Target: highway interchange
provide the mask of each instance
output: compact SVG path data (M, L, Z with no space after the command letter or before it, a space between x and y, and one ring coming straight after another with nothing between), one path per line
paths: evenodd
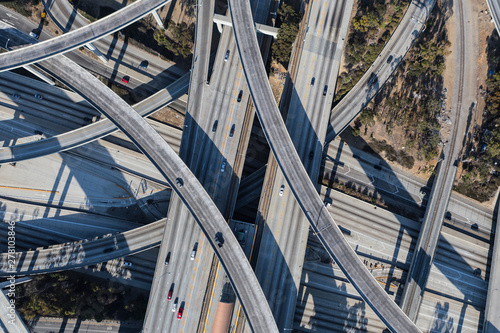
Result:
M290 186L286 188L287 194L290 187L292 191L297 197L298 202L306 201L301 205L304 210L306 206L307 207L312 207L316 206L320 215L319 216L325 219L325 221L329 220L330 218L329 214L324 214L325 208L323 203L323 199L315 199L316 203L312 199L317 197L316 190L314 190L313 186L309 186L311 181L304 179L309 179L309 177L302 178L302 183L300 183L298 179L303 176L292 175L296 170L300 170L302 165L298 156L294 153L292 147L291 151L290 148L284 155L288 157L283 160L288 161L280 163L280 159L278 159L278 163L282 168L286 170L288 164L290 164L298 162L298 164L295 164L295 169L291 173L290 169L284 172L285 176L288 181L287 184ZM263 119L262 118L271 115L266 112L261 110L270 110L275 108L274 103L272 107L270 103L271 98L267 98L268 104L261 104L262 101L258 99L253 101L257 107L257 112L260 118L263 123L264 130L266 135L269 139L271 147L275 150L278 150L278 152L274 152L280 157L279 149L282 148L283 143L283 139L289 138L286 132L284 124L277 126L273 125L269 126L269 124L278 124L281 122L278 120L279 116L271 121ZM391 328L395 331L409 331L416 328L411 322L407 321L407 319L404 315L397 317L397 312L398 307L392 306L393 302L389 301L386 305L396 311L385 312L385 316L382 317L382 320ZM200 108L196 106L193 111L189 111L189 102L188 104L188 110L186 120L191 119L191 123L187 122L185 123L189 125L187 126L196 127L191 131L195 137L197 137L196 131L199 129L197 127L198 125L202 132L209 133L214 125L212 121L214 116L207 116L208 119L198 119L196 113ZM77 70L73 67L74 65L70 63L67 59L63 58L56 58L48 60L45 68L52 72L54 75L59 75L60 79L64 81L64 74L61 78L61 73L65 73L63 71L64 68L71 68L72 71L76 71L80 75L81 75L90 81L91 77L85 75L81 70ZM185 179L189 179L193 176L187 176L181 177L184 183L182 187L185 189L180 192L179 183L175 184L172 179L176 179L176 176L172 176L171 171L164 169L163 174L168 176L167 179L170 179L169 186L175 190L176 190L176 193L184 193L184 196L187 196L188 198L185 197L185 200L192 200L191 203L195 204L193 203L197 200L193 200L193 198L189 199L189 195L185 195L186 191L185 185L189 190L190 181ZM93 100L89 102L98 108L101 112L105 113L109 112L109 106L111 102L116 103L123 109L129 109L129 107L122 104L118 104L121 103L115 99L117 98L112 99L108 99L108 96L101 96L102 101L97 101ZM227 139L229 130L231 131L232 124L237 123L231 120L227 121L221 121L220 128L217 133L224 133L220 138L223 145ZM222 59L226 49L230 50L231 60L237 53L237 49L228 47L227 48L221 47L223 48L219 48L219 51L216 57L216 63L220 65L224 63ZM223 250L228 250L225 247L232 247L230 252L238 252L242 253L241 250L236 250L240 248L239 247L238 242L232 237L227 236L230 239L226 239L224 243ZM73 87L74 90L82 94L83 96L89 96L89 93L87 89L87 95L85 93L85 87L81 87L83 86L77 82L73 81L66 79L67 85ZM369 281L375 281L375 279L371 278L371 274L364 268L363 264L359 265L361 272L359 269L357 275L356 273L356 277L351 276L353 275L347 276L349 279L356 280L359 275L362 275L365 270L369 274L365 276L365 281L362 283L372 283ZM255 317L253 317L253 325L252 322L252 311L256 311L257 314L260 310L253 308L250 304L250 308L245 308L245 303L243 300L244 309L246 311L247 316L249 316L250 324L254 330L259 331L261 330L256 329L255 321ZM248 81L251 88L252 86L252 79L255 80L255 75L259 75L257 74L261 73L257 70L250 70L247 68L246 71L246 78ZM202 65L201 68L206 68L201 70L200 80L198 78L198 86L201 86L203 91L204 90L203 86L204 80L206 76L207 66ZM257 47L253 46L247 46L246 52L242 52L241 49L244 46L241 46L241 34L239 38L240 43L238 45L241 53L249 55L252 52L256 53ZM165 259L164 259L167 254L166 250L161 250L159 258L157 264L157 268L163 268ZM225 160L226 159L229 161L230 156L234 160L237 154L235 148L231 151L226 152L228 153L223 152ZM273 326L274 322L272 323L268 320L269 321L262 320L263 316L261 314L260 321L259 325L267 325L265 331L270 331L269 328ZM229 277L235 284L236 291L239 296L245 296L238 293L238 284L235 280L234 271L233 269L233 275L231 275L231 267L229 267ZM231 93L226 94L230 97L233 96L229 100L234 102L235 96L238 94L239 90L238 86L236 86L236 91L235 89L230 89ZM173 207L177 207L177 209L183 209L184 206L179 199L175 199L172 202L178 202L174 205L172 203ZM307 148L301 152L302 156L302 160L309 158L310 152ZM243 6L236 6L233 4L231 8L237 10L240 15L244 14ZM215 175L223 173L217 171L223 164L219 164L215 166L215 171L209 171L209 174ZM79 257L78 253L85 253L85 251L81 252L77 252L80 250L73 248L70 253L73 253L73 258L77 258ZM386 306L384 306L376 307L375 312L381 315L387 310L382 309ZM254 55L253 59L249 60L247 58L247 67L253 66L251 62L261 57L257 55ZM251 90L252 94L260 96L265 96L266 92L264 91L260 91L256 92ZM213 240L210 236L206 239L212 239L209 241L205 241L205 246L215 245ZM157 158L160 160L165 160L159 157L153 150L150 150L148 154L151 158L151 156L158 156ZM226 170L232 172L231 168L238 163L230 161L227 166L230 169ZM349 253L355 254L351 251L348 245L349 251L342 255L341 258L337 257L340 263L342 263L342 258ZM308 187L312 190L306 194L299 192L303 190L302 187ZM235 72L239 80L240 80L245 78L241 78L242 73L240 69L239 73L238 75L238 71L228 71L232 73ZM370 292L374 292L380 290L385 296L385 292L380 288L375 287L373 290L369 290L368 295ZM134 121L138 123L142 122L137 116L132 116L132 112L129 116L133 117ZM362 287L358 284L360 283L358 279L358 282L353 283L357 287L358 291L363 290L363 285ZM167 235L167 230L171 231L172 224L167 223L167 227L165 230L165 235ZM224 204L227 199L226 197L219 197L220 203ZM243 41L252 40L251 38L246 36L240 31L243 36ZM221 84L222 87L228 84L220 83L216 78L215 83L210 82L210 84ZM200 101L203 97L203 93L198 92L196 96L197 96ZM80 138L80 144L84 143L89 141L89 138L85 139ZM257 79L261 81L254 81L254 90L256 85L257 87L259 84L255 84L255 82L261 82L266 79L260 78ZM190 252L191 246L187 245L187 249L184 249L183 252L186 253ZM167 150L168 156L174 159L173 154L169 152L167 147L163 148ZM210 185L213 186L218 186L220 187L225 185L218 183L217 179L220 177L217 175L216 185ZM218 215L217 209L211 211L214 217ZM314 158L316 166L319 167L319 163L320 163L318 158ZM281 188L282 185L280 181L273 182L280 185L274 185L277 187ZM243 118L240 118L240 122L237 128L241 128L243 120ZM299 186L299 189L295 189L293 184L302 184L302 186ZM289 148L293 146L290 142L284 146ZM210 190L210 188L204 187L209 190L209 194L215 193L214 190ZM238 37L238 24L234 28ZM217 160L221 160L217 158L209 158L207 159L212 161ZM352 260L351 264L355 262L361 263L361 261L358 261L351 258ZM313 146L318 146L315 144L319 139L315 139L313 142ZM216 151L219 155L218 149L223 151L223 147L218 147ZM222 72L216 68L214 70L215 74L216 73ZM276 135L275 131L281 131L281 135ZM324 226L328 225L333 222L324 222ZM303 41L307 43L308 39L306 33L306 37ZM309 78L307 78L303 81L308 84ZM321 154L316 154L313 149L313 157ZM177 158L177 164L181 165L182 163ZM201 186L195 182L194 182L193 186ZM205 253L208 259L208 254L206 254L203 249L204 248L200 248L203 250L201 253ZM319 92L321 87L318 80L318 86L319 86L318 90ZM378 287L378 282L373 282L376 284L371 284ZM272 128L272 130L266 130L267 126ZM307 209L307 211L310 212L315 211L312 209ZM310 220L312 218L311 214L307 214ZM246 293L252 294L252 291L247 290ZM188 134L190 131L186 131L185 128L183 132ZM161 141L156 141L159 146L163 145L159 142ZM11 156L10 161L12 161L16 158ZM338 239L343 239L342 234L337 234L341 237ZM120 123L121 128L124 129L123 123ZM103 133L99 136L92 139L95 139L104 135ZM369 298L374 296L367 295L363 295ZM134 129L127 129L131 132L134 132ZM239 255L237 260L241 260L241 255ZM246 22L238 19L237 21L241 23L242 22ZM319 149L320 151L323 144L319 145ZM217 199L218 198L214 197L216 205L217 203ZM288 326L290 319L286 319L287 323ZM140 140L136 138L141 136L137 134L137 135L135 140ZM275 188L271 193L277 192ZM171 217L171 212L169 212L169 220ZM292 160L287 159L292 155ZM66 261L68 258L66 256L64 262L67 263ZM226 38L230 39L231 37L226 35ZM0 61L6 57L0 57ZM196 239L200 236L194 236L194 239ZM325 128L322 135L321 133L320 135L324 136ZM182 155L182 144L181 146L181 157ZM306 175L305 169L303 173L303 175ZM96 248L102 247L99 244ZM345 268L340 265L343 271ZM246 306L249 306L247 299ZM248 8L246 8L248 13L250 12ZM217 140L213 142L217 145ZM7 157L4 161L9 161ZM174 208L169 206L169 210ZM193 209L191 206L191 211L193 214ZM209 216L209 214L205 213L205 216ZM198 222L204 218L199 218ZM145 130L146 126L141 128ZM198 168L204 168L202 165ZM176 171L178 172L183 170L181 169ZM230 234L232 231L226 231ZM368 289L365 286L364 291ZM335 70L333 75L336 76ZM155 164L158 166L159 161ZM258 286L256 289L261 290ZM232 88L234 86L234 82L231 87ZM290 196L290 192L286 197ZM329 227L329 231L333 228ZM60 256L60 252L56 255ZM109 255L109 259L113 258ZM53 266L57 266L60 264L56 264ZM167 291L169 287L165 287ZM167 293L163 290L163 294ZM252 72L249 75L248 71ZM222 225L217 226L222 228ZM122 252L121 251L122 255L126 252ZM227 270L227 265L224 265ZM265 313L265 310L260 309ZM55 152L53 149L51 153ZM343 228L339 230L344 231ZM234 260L230 262L233 264ZM370 303L374 306L376 304ZM410 325L408 326L401 326L403 325ZM248 22L248 17L246 17L246 18ZM209 52L205 52L205 56L206 54ZM192 72L196 73L196 70ZM192 77L195 77L194 73ZM328 83L331 80L327 80ZM109 128L108 131L112 131ZM239 136L239 131L237 131L237 132ZM184 137L182 141L184 143ZM69 146L70 149L73 146ZM170 172L170 178L168 178ZM198 212L202 212L199 209ZM159 226L159 223L155 224ZM157 242L158 238L155 238ZM164 245L167 242L163 242ZM411 245L407 245L408 248ZM247 261L244 258L243 261ZM194 285L198 285L195 282ZM280 325L284 325L281 322ZM402 327L399 330L398 327ZM156 331L154 328L152 331ZM213 137L211 140L214 141ZM142 147L146 150L147 148ZM147 2L146 0L142 2ZM107 102L102 102L105 100ZM114 117L109 117L112 119ZM207 141L206 139L202 141ZM137 143L138 141L133 141ZM191 149L187 151L192 151ZM26 157L27 159L31 157ZM20 160L24 159L22 157ZM225 166L225 161L223 162ZM295 179L294 177L299 177ZM209 201L204 201L206 203ZM175 220L183 219L181 218ZM106 255L102 257L107 257ZM487 263L482 263L485 265ZM331 95L328 96L331 98ZM79 132L83 133L84 131ZM45 153L40 154L44 155ZM183 159L186 161L186 158ZM210 168L210 165L207 166ZM226 235L226 232L223 233ZM89 255L92 252L90 251ZM218 255L223 255L223 253L221 254ZM111 114L107 114L109 116ZM150 137L151 139L154 137ZM227 215L225 218L227 219ZM301 236L302 238L305 236ZM41 262L43 262L43 258L42 260ZM70 263L70 265L72 264L74 263ZM217 78L217 76L214 77ZM332 80L335 81L335 79ZM206 226L203 227L206 228ZM226 252L222 251L220 252ZM297 279L294 280L297 281ZM168 283L165 284L168 285ZM241 289L241 283L240 286ZM205 6L208 7L210 6ZM245 60L244 63L245 65ZM321 81L321 76L320 79ZM264 86L266 85L261 85ZM119 116L121 115L116 115ZM204 214L199 214L202 215ZM197 304L200 305L202 304ZM279 326L282 327L284 326ZM173 330L176 331L178 330ZM174 197L175 198L175 194ZM234 255L233 256L234 259Z

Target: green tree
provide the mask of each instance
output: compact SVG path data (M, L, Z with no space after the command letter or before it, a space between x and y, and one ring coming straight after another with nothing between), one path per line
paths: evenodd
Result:
M168 24L166 31L162 30L157 31L154 36L159 45L163 45L167 49L172 52L177 56L181 56L185 58L190 55L193 43L194 36L193 32L193 28L189 26L184 22L178 24L172 21L171 20Z

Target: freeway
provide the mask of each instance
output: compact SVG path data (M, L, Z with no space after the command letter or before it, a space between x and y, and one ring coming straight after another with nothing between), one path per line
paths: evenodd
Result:
M239 53L252 98L256 108L258 116L271 148L290 187L297 201L308 218L312 228L318 236L330 254L336 261L363 298L381 318L392 332L419 332L419 330L389 297L367 270L347 242L332 218L327 212L323 203L304 168L289 136L278 109L258 49L252 16L249 4L244 1L229 2L230 12Z
M51 58L57 55L62 54L99 39L121 29L126 26L140 19L146 15L169 2L171 0L139 0L108 16L91 24L47 41L12 51L2 55L0 59L0 71L4 71L9 70Z
M500 35L500 2L497 0L487 0L487 4L489 9L492 16L493 21L495 25L497 31Z
M424 219L417 243L416 253L412 260L405 288L401 302L401 307L413 321L417 317L423 292L436 250L443 221L446 213L449 200L452 190L466 137L468 122L475 107L477 71L476 67L471 65L477 63L477 56L472 50L478 49L474 43L478 38L475 31L466 28L465 22L475 19L469 14L473 12L466 3L458 2L453 4L456 15L456 27L455 44L457 48L457 56L455 60L455 79L458 84L453 86L452 107L452 127L450 137L448 138L449 144L445 146L440 157L441 161L433 185Z
M353 1L316 1L312 3L304 28L305 36L297 39L304 41L293 55L299 58L292 66L297 68L295 78L291 77L288 81L290 96L285 95L281 98L289 103L281 103L280 107L289 109L282 113L287 114L286 125L290 136L305 168L313 182L317 181L322 157L323 141L327 130L328 120L345 39L353 5ZM266 176L264 180L257 218L258 230L262 230L258 250L255 272L262 286L277 322L278 327L282 330L292 325L308 232L307 220L288 187L272 153L269 158Z
M437 331L453 322L454 331L481 331L482 319L480 314L484 309L484 303L487 293L485 277L489 265L488 254L491 243L492 220L482 226L484 237L478 237L470 232L470 228L458 229L451 225L444 225L431 274L432 283L427 286L422 306L416 325L424 331ZM332 205L328 209L342 229L347 240L379 282L396 302L400 299L405 277L413 254L420 227L420 223L392 213L380 207L355 199L345 194L322 187L321 194L332 199ZM300 332L309 332L324 329L331 331L351 331L364 330L369 332L382 331L385 326L364 303L351 285L347 283L344 275L336 264L329 261L328 255L315 236L311 232L308 243L293 329ZM450 308L445 312L446 302Z
M81 128L42 140L19 145L4 147L0 147L0 163L13 162L42 156L77 147L112 133L117 130L116 126L106 118L99 121ZM143 116L147 116L176 99L185 94L187 91L189 80L189 72L164 89L135 105L134 108ZM0 45L4 45L3 41L9 39L12 44L21 44L37 42L35 40L27 37L21 32L14 29L5 24L0 39ZM50 64L50 58L48 61L37 64L46 69L45 63Z
M415 219L423 215L422 208L427 205L427 198L430 191L427 186L427 181L411 174L394 165L385 165L381 160L363 151L347 145L337 138L328 144L327 156L324 162L323 178L330 179L334 176L346 184L353 183L358 187L360 192L378 193L383 201L398 208L404 202L403 206L407 213L411 206L417 206L411 211L417 211ZM475 233L482 237L485 236L485 226L493 221L493 214L492 210L453 191L447 208L450 213L449 223L463 228L473 229L476 225L478 229ZM373 167L383 165L379 171Z
M168 216L171 223L164 231L160 248L143 327L144 332L194 331L199 324L200 311L203 304L199 295L205 292L207 279L213 257L208 241L195 226L196 222L189 214L187 209L178 196L174 194L169 207ZM203 121L200 116L201 111L206 109L202 107L209 66L210 43L205 42L212 39L212 23L211 19L214 9L214 1L205 1L205 6L196 6L196 20L195 43L187 105L184 124L183 138L181 144L180 155L207 189L212 186L213 180L207 176L214 172L210 170L210 159L186 159L190 152L193 154L199 151L214 149L218 153L217 141L210 145L206 133L210 133L210 124L203 129ZM182 323L175 319L178 313L170 311L172 303L167 300L168 293L173 293L174 301L182 302L184 310ZM196 250L196 261L191 265L186 265L186 259ZM189 137L201 136L199 140L188 141ZM197 165L204 165L201 172L196 173ZM210 112L206 112L211 123ZM168 266L165 265L166 260L170 260Z
M92 100L87 100L109 118L135 143L162 173L182 200L186 204L205 234L227 272L238 296L242 302L243 308L252 327L257 331L273 332L278 330L257 280L236 238L213 202L189 169L161 137L128 105L97 79L63 56L52 59L48 69L70 88L84 96L93 96ZM214 237L218 233L222 233L224 240L224 246L219 248L215 243ZM0 55L0 61L8 53Z
M248 95L231 29L225 28L220 39L212 73L208 75L209 45L203 45L205 40L210 40L213 7L206 5L198 9L196 44L189 97L180 155L205 187L224 216L229 217L241 173L242 161L248 138L246 134L251 126L254 112L247 108ZM172 228L176 233L166 233L158 263L154 284L159 288L153 287L145 327L151 331L174 332L179 330L194 331L198 327L209 327L217 299L211 295L215 284L222 280L218 276L222 274L205 237L201 236L197 228L193 228L195 221L186 214L186 210L179 200L172 198L168 217L174 222ZM165 309L172 304L165 300L173 282L175 286L174 294L186 303L182 322L176 321L175 315L165 316ZM196 255L193 265L186 265L181 261L175 260L165 268L164 261L168 253L179 258L188 258L194 246L197 246ZM179 243L177 234L190 241ZM260 7L265 7L265 2L260 2ZM166 271L176 272L167 276Z
M496 236L492 245L493 249L489 279L489 282L486 303L486 308L484 316L484 333L495 333L500 331L500 254L500 220L498 207L499 203L497 201L496 224L496 228L494 232Z
M329 142L341 133L357 116L382 87L390 77L420 34L424 27L434 5L437 0L413 0L410 4L402 20L385 46L378 57L358 82L340 102L336 105L332 111L330 119L331 127L328 132L326 138L326 142Z

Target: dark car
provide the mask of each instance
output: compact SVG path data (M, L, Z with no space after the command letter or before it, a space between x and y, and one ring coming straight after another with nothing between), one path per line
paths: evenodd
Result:
M241 89L240 91L237 98L237 102L241 102L243 92Z
M218 124L218 120L215 120L212 128L212 132L215 132L217 129Z
M387 63L391 63L393 59L393 55L390 55L387 60Z
M218 247L222 247L224 242L223 235L221 232L217 232L215 236L215 241L218 246Z
M323 96L326 96L328 89L328 85L325 85L324 87Z
M184 184L183 179L181 178L177 178L176 180L176 184L177 184L179 188L182 188Z
M309 159L312 160L314 156L314 151L310 151L309 155Z
M315 77L312 77L310 85L313 86L315 82Z
M234 123L231 127L229 135L230 139L231 138L233 137L235 129L235 125Z
M142 68L140 69L146 70L149 64L150 63L146 60L145 60L141 62L139 66L139 68Z
M122 82L125 84L128 84L129 83L129 79L131 79L127 76L126 76L122 78L121 81Z
M227 50L226 55L225 53L224 61L227 61L230 53L230 50Z

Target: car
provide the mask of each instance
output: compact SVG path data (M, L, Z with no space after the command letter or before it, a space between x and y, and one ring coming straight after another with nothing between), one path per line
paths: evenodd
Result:
M215 241L218 246L218 247L222 247L224 242L223 235L221 232L217 232L215 236Z
M176 180L176 184L177 184L179 188L182 188L184 184L183 179L181 178L177 178Z
M315 77L312 77L310 85L313 86L315 82Z
M230 130L229 136L231 139L234 135L235 128L235 124L233 124Z
M165 262L165 266L168 266L170 261L171 252L169 252L166 257Z
M393 55L390 55L387 60L387 62L388 64L392 62L393 58Z
M129 78L130 77L126 76L122 78L121 81L122 82L126 84L130 83L129 82Z
M227 50L224 58L224 61L227 61L230 53L230 50Z
M29 34L30 36L36 39L39 39L39 35L33 31L32 30Z
M148 66L149 62L146 60L144 60L140 63L139 68L145 70L146 70Z
M177 309L178 302L178 298L175 298L172 308L172 312L175 312Z
M281 185L279 193L279 196L282 196L284 192L285 186L286 185Z
M20 99L20 95L16 94L13 94L12 97L14 100L19 100Z
M374 165L373 167L377 170L382 170L382 167L379 165Z
M43 100L43 96L38 94L35 94L34 97L38 99Z
M207 79L205 83L207 86L210 84L210 81Z
M325 198L324 202L324 206L326 207L330 207L332 203L332 199L330 198Z
M310 151L309 155L309 159L312 160L314 156L314 151Z
M167 300L171 300L173 292L173 289L170 289L168 293Z
M178 311L177 318L179 321L182 317L183 313L183 307L180 307Z
M124 265L129 267L133 265L132 264L131 262L124 261Z
M212 132L215 132L217 129L218 124L218 120L215 120L212 128Z
M197 244L199 243L195 243L195 244L192 250L190 258L192 260L194 260L196 256L197 248Z
M324 87L323 96L326 96L328 89L328 85L325 85Z
M243 92L244 91L240 90L238 95L237 100L238 103L241 102Z
M226 163L227 162L223 161L221 167L221 172L224 172L225 170Z

